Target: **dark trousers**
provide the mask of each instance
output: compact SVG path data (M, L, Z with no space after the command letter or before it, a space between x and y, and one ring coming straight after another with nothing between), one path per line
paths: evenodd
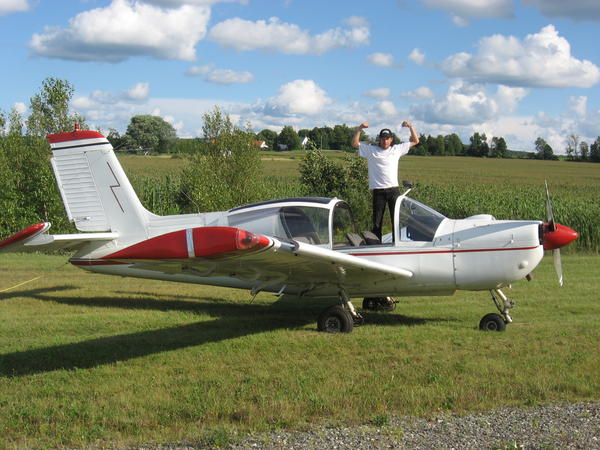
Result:
M373 227L372 231L380 240L382 236L382 227L386 204L389 208L392 226L393 231L394 219L394 210L396 199L399 197L400 193L399 187L392 187L394 188L380 189L374 189L372 192Z

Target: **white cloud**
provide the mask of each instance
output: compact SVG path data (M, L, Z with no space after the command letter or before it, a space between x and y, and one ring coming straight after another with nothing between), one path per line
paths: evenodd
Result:
M22 115L27 111L27 107L24 103L20 102L15 102L13 106L13 107L18 114Z
M68 28L46 27L43 33L33 35L29 45L32 51L37 55L52 58L86 61L100 61L119 62L133 56L149 56L161 59L179 59L191 61L196 59L195 46L206 34L206 28L210 15L210 8L202 5L184 5L174 9L164 9L138 1L128 0L113 0L109 6L90 10L77 15L69 20Z
M265 110L272 115L291 115L300 114L313 115L319 113L324 107L333 101L327 97L326 92L322 89L312 80L295 80L280 87L278 96L272 98L268 101Z
M448 11L451 15L452 19L456 25L463 26L467 25L470 19L493 18L509 18L513 17L513 0L421 0L426 7Z
M254 75L246 71L242 72L238 72L228 69L216 69L213 64L208 64L201 66L193 66L186 71L186 75L191 76L200 76L204 77L205 81L218 84L223 84L227 85L232 84L240 84L249 83L254 81Z
M254 22L238 18L228 19L216 25L210 30L209 38L223 47L241 51L251 51L256 50L266 52L277 52L287 54L315 54L320 55L338 48L352 48L368 44L369 40L369 29L365 26L354 26L349 29L345 29L338 27L313 36L308 31L301 29L298 25L281 22L277 17L272 17L268 21L260 20ZM356 19L352 19L351 23L356 23Z
M552 24L541 29L539 33L527 35L522 41L512 36L495 35L483 38L478 42L478 54L458 53L449 57L442 62L441 68L448 76L469 78L477 81L492 82L515 86L540 87L590 87L600 81L600 69L589 60L578 60L572 56L569 42L560 36Z
M515 88L499 85L495 94L489 95L483 86L469 84L457 79L449 88L447 92L443 97L434 99L422 104L412 106L411 111L413 115L419 119L430 123L463 125L478 124L515 111L520 100L527 94L527 90L522 88Z
M230 85L228 84L242 84L249 83L254 81L254 77L251 73L246 71L242 72L238 72L228 69L216 69L211 72L207 75L206 80L213 83Z
M574 96L569 98L569 110L573 112L577 117L585 117L587 113L587 102L588 98L585 96Z
M369 21L364 17L360 16L351 16L343 21L344 24L354 28L363 27L367 27L367 29L370 25Z
M381 114L386 117L398 115L398 112L395 106L392 102L388 100L384 100L378 104L378 109Z
M175 8L184 5L188 4L195 5L212 5L218 3L239 3L245 5L249 3L249 0L141 0L145 3L152 4L163 7L171 7Z
M368 55L367 60L370 63L377 66L386 67L394 67L394 57L390 54L377 52L372 54Z
M0 3L0 16L5 15L16 12L21 12L29 10L30 7L27 0L2 0Z
M411 52L408 57L411 61L413 61L416 65L420 66L424 65L426 56L418 48L414 48Z
M412 98L417 100L421 100L433 98L435 95L433 91L427 86L423 86L416 89L401 94L401 97L408 98Z
M378 89L373 89L365 92L364 91L363 96L369 97L382 100L388 98L390 95L390 89L388 88L376 88Z
M541 13L548 17L565 17L577 20L600 21L600 2L593 0L571 0L567 1L563 0L522 0L523 6L534 6L538 7Z

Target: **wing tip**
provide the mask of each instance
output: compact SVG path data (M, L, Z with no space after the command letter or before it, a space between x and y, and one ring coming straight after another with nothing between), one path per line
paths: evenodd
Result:
M0 242L0 248L6 248L10 246L18 243L22 243L44 232L50 228L51 223L47 222L40 222L40 223L32 225L8 237Z

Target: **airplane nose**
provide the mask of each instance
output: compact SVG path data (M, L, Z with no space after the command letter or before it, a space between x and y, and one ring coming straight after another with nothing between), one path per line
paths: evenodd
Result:
M552 250L560 248L570 243L578 238L578 233L575 231L565 226L558 224L554 225L555 230L551 232L551 227L548 223L544 223L544 232L542 240L543 246L545 250Z

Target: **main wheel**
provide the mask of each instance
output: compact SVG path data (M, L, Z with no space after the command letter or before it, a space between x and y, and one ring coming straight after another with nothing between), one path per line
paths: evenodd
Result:
M340 305L334 305L328 308L327 308L319 315L318 322L318 330L330 333L350 333L353 328L353 320L350 313Z
M504 331L506 328L506 323L502 317L498 314L494 313L491 313L484 316L481 320L479 324L479 329L485 331Z

